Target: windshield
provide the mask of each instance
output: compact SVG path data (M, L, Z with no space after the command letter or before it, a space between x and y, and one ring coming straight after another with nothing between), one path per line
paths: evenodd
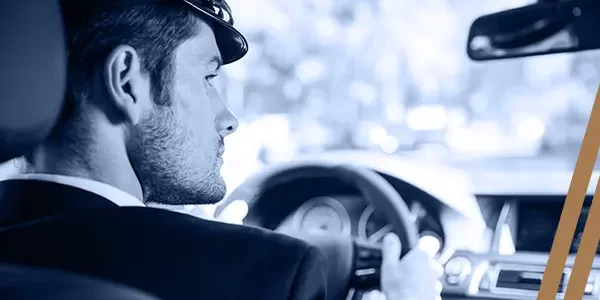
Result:
M471 62L466 55L466 39L470 23L480 15L530 4L531 0L496 1L385 0L371 1L347 0L228 0L235 14L236 25L247 37L251 46L248 55L240 61L226 67L223 75L218 77L217 84L223 97L241 122L238 132L228 137L223 174L234 186L266 164L290 160L299 155L336 149L362 149L407 156L412 159L447 164L466 170L572 171L600 79L600 52L593 51L580 53L481 63Z
M295 155L334 149L367 149L447 163L466 169L526 169L530 171L573 170L599 81L600 52L590 52L481 63L471 62L466 55L466 38L470 24L477 16L536 2L524 0L503 1L489 0L480 1L398 0L361 1L318 0L290 1L264 0L256 1L230 0L238 26L249 38L251 49L247 57L228 67L220 83L224 97L242 122L240 131L229 138L228 155L237 162L236 166L255 158L258 164L289 160Z

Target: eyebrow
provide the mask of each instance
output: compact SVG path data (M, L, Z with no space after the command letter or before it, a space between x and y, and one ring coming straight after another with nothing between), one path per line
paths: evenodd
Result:
M215 70L213 71L218 71L223 66L223 62L220 56L214 55L216 56L210 57L212 58L208 61L208 65L215 65Z

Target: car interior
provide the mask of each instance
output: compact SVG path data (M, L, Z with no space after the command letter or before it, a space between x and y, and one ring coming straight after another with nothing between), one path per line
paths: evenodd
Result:
M257 226L297 237L319 247L329 259L328 294L330 299L360 299L365 292L379 287L380 242L386 233L395 232L401 238L403 255L421 241L444 267L442 299L534 299L537 295L573 172L514 172L511 183L503 183L493 172L467 178L460 170L412 162L409 158L370 151L344 150L297 157L288 162L268 165L233 188L215 210L215 218L234 210L242 211L239 222L247 226ZM2 66L0 97L0 161L7 161L23 154L47 136L60 111L64 82L65 67L58 1L44 1L45 9L29 10L35 0L2 2L1 34L4 47L1 57ZM465 55L478 64L501 64L510 60L600 49L600 38L592 34L600 21L600 0L544 0L526 6L480 16L473 21L466 39ZM0 265L0 294L17 299L155 299L148 295L119 285L58 270L41 270L32 266ZM557 297L563 297L578 248L594 191L591 185L582 211ZM600 261L595 259L583 299L598 299L600 295ZM14 65L13 61L23 61L22 56L37 58L26 65ZM32 26L30 20L43 20L47 26ZM14 24L19 24L19 34L13 34ZM34 49L35 53L25 53L22 49Z

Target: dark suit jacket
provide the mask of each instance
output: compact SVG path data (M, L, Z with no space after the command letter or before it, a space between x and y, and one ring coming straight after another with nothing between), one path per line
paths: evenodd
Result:
M164 300L203 299L282 299L307 300L326 299L326 260L319 250L301 241L262 229L219 223L165 210L140 207L121 208L106 199L81 189L49 182L29 180L10 180L0 182L0 261L68 270L114 281L148 292Z

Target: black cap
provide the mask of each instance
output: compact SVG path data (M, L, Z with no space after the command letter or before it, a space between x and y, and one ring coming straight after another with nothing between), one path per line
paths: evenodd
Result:
M166 3L180 3L188 7L192 10L213 21L213 29L218 47L221 53L222 59L224 64L228 64L236 61L245 56L248 51L248 43L246 39L238 30L234 28L234 24L231 10L225 0L62 0L62 5L63 15L67 27L69 27L69 23L87 19L92 14L115 9L124 9L138 5Z

